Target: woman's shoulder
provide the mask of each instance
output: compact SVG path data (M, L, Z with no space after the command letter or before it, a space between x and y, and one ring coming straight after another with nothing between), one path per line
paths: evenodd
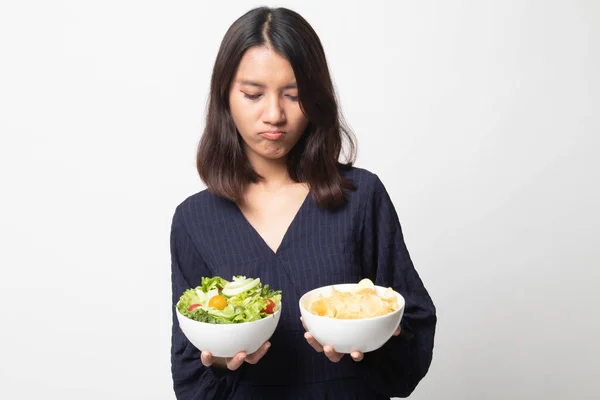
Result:
M342 167L340 171L342 176L352 181L356 187L356 191L360 193L367 192L372 192L381 182L378 176L373 172L364 168L355 167L354 165L350 167Z
M175 218L180 218L184 220L205 221L216 218L231 207L230 202L218 196L206 189L203 190L189 196L185 199L176 207L175 214Z

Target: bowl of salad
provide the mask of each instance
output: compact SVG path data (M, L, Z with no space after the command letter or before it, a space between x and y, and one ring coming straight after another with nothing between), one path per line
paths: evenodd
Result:
M197 348L202 351L206 350L216 357L233 357L236 353L243 351L250 354L258 350L261 345L271 337L279 321L281 312L281 291L272 289L267 285L263 285L259 278L248 278L244 276L234 276L230 282L218 276L213 277L203 277L200 286L187 289L181 296L176 306L176 314L182 331L189 341Z

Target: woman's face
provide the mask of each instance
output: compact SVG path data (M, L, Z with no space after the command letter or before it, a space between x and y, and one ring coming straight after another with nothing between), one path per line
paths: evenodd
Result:
M260 157L273 160L284 158L295 145L308 125L308 120L301 110L298 95L294 72L290 64L286 59L267 47L252 47L246 51L242 58L230 88L229 95L229 104L232 117L245 145L246 153L250 160Z

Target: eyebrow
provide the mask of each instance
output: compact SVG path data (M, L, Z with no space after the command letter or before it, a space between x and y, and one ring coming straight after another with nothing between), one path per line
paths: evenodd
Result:
M242 85L252 86L261 88L265 88L267 86L263 84L255 81L245 80L238 82ZM281 89L297 89L297 84L295 83L291 83L286 85Z

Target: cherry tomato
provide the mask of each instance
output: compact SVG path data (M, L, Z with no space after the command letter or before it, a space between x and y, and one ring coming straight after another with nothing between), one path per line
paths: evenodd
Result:
M275 303L270 299L268 298L266 299L268 303L267 306L261 311L269 314L273 314L275 306Z
M199 307L201 305L199 304L193 304L189 306L188 311L190 311L190 312Z
M227 306L227 301L224 296L218 295L217 295L212 297L209 301L208 305L219 310L221 310Z

